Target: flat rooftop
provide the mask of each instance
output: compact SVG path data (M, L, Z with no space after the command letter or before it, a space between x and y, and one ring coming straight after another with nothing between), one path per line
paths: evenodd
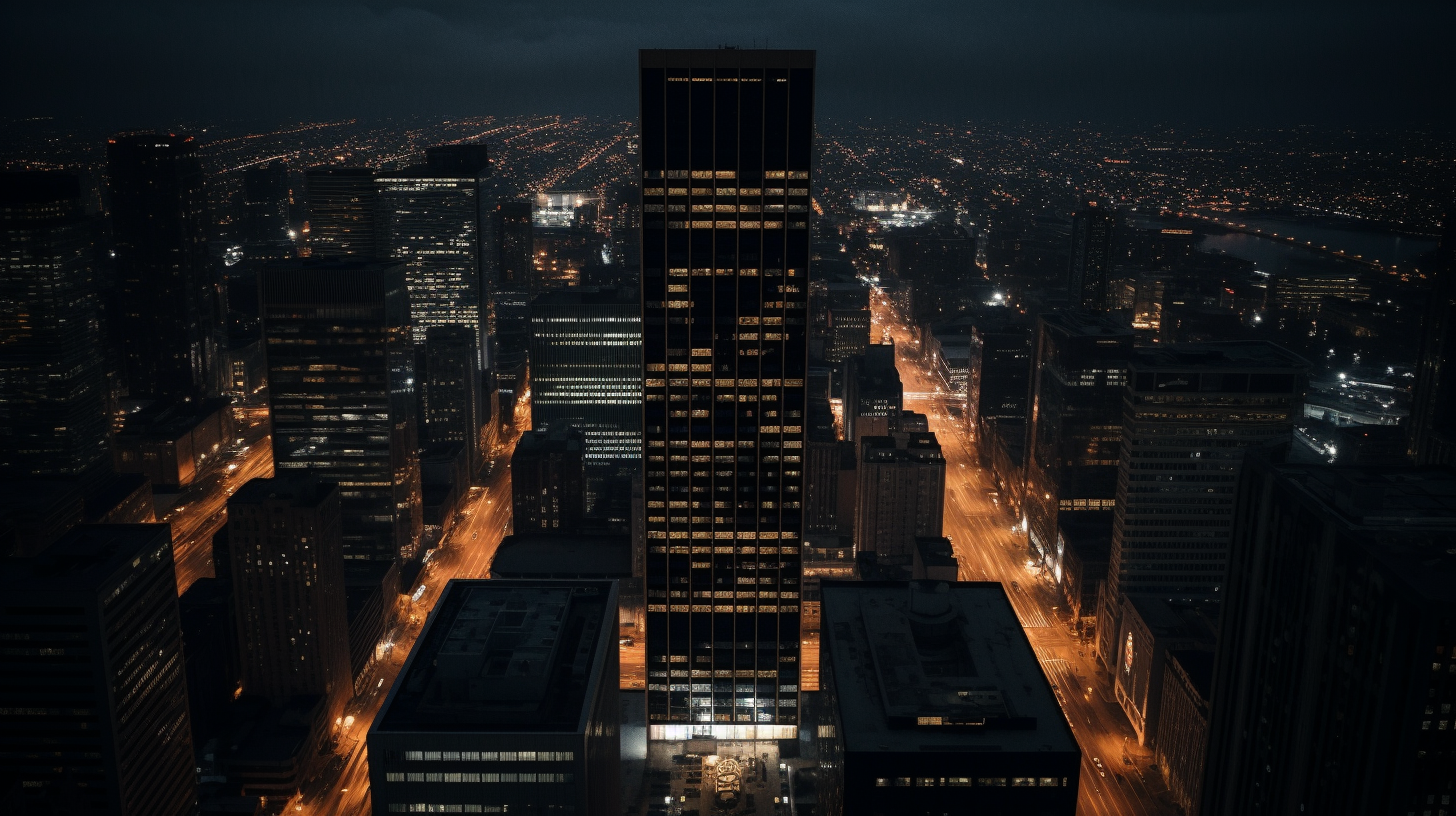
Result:
M1077 743L1001 584L989 582L881 581L825 582L822 591L822 650L832 675L846 752L1078 752Z
M1137 348L1131 356L1130 363L1134 369L1210 369L1309 368L1309 363L1297 355L1275 344L1265 341L1231 341L1219 342L1174 344L1157 348Z
M590 702L601 682L617 683L617 676L604 676L609 649L616 649L616 584L610 581L498 580L452 580L434 609L393 686L373 730L380 732L577 732L586 726Z
M92 592L113 580L120 570L143 558L170 558L172 540L169 524L96 524L76 526L35 557L9 559L0 577L0 587L11 593L32 593L41 592L61 594Z
M632 577L631 541L628 535L602 534L554 534L529 533L505 536L491 561L491 575L496 578L549 578L555 576L613 579Z

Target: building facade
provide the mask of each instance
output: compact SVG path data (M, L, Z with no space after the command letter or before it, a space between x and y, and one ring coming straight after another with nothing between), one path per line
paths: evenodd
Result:
M1075 214L1072 223L1072 239L1068 275L1068 288L1074 299L1085 309L1104 311L1114 308L1111 281L1116 220L1112 212L1091 202L1088 206Z
M415 385L415 350L412 344L403 267L395 264L309 259L277 264L264 269L260 279L263 333L267 361L275 475L305 474L339 485L345 559L410 562L416 557L422 528Z
M166 524L87 525L76 528L37 557L10 560L0 581L7 605L0 609L0 631L8 642L25 641L29 647L5 649L0 662L0 766L20 784L21 800L38 812L132 816L185 816L195 811L196 791L181 630L170 529Z
M524 433L516 446L511 459L513 502L512 530L518 535L535 532L568 532L576 529L584 516L586 501L585 446L582 431L567 425L557 425L550 428Z
M644 374L648 713L649 737L681 739L695 733L737 738L793 737L798 727L802 503L811 164L813 153L813 51L718 50L641 52Z
M854 542L856 553L873 552L881 564L910 565L917 537L938 537L942 536L945 499L946 462L934 433L912 433L895 437L865 437L861 440L858 468L858 503Z
M378 174L374 169L363 167L319 166L305 170L305 185L307 206L306 245L310 257L329 258L350 258L357 261L373 260L377 253L377 229L378 191L375 181Z
M417 372L420 386L419 412L421 445L434 445L454 442L464 445L468 470L466 483L461 485L462 490L468 488L468 481L479 473L494 444L496 425L480 411L484 393L476 333L470 326L458 325L432 326L427 333Z

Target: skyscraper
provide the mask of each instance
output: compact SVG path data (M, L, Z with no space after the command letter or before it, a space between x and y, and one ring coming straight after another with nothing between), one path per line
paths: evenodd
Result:
M87 525L75 529L38 556L7 561L0 585L6 604L0 608L0 635L8 644L26 643L0 651L0 768L19 782L22 798L40 812L132 816L183 816L194 810L196 787L171 536L167 524Z
M570 426L559 424L523 434L512 455L511 468L513 499L512 529L515 534L547 532L571 532L580 524L586 505L583 433Z
M278 476L301 472L340 486L344 557L348 559L409 562L416 557L422 526L415 388L415 358L402 265L347 261L296 260L265 267L260 278L262 328L267 360L274 468Z
M1448 811L1456 772L1456 729L1451 728L1456 697L1456 653L1452 653L1456 605L1456 477L1449 468L1369 468L1276 464L1250 460L1238 494L1239 511L1231 545L1222 624L1212 686L1202 816L1291 813L1396 814Z
M111 214L116 256L118 303L115 328L123 348L124 381L133 397L174 398L218 393L222 390L225 310L221 276L209 260L207 249L207 211L202 172L194 138L172 134L145 134L115 137L108 144L108 170L111 194Z
M495 221L498 285L502 291L531 292L536 288L534 263L532 201L499 201L493 214Z
M372 260L376 255L376 212L378 204L378 191L375 184L377 171L363 167L318 166L305 170L305 181L307 209L307 248L312 257L348 257L358 260Z
M1422 325L1421 346L1411 410L1409 444L1410 455L1420 464L1456 464L1456 366L1456 290L1456 214L1449 216L1437 252L1432 290L1429 295Z
M242 222L239 237L245 247L272 248L280 246L291 248L292 243L289 237L289 205L291 196L288 175L288 165L275 161L243 170L242 201Z
M1038 325L1026 448L1026 513L1030 541L1060 584L1062 576L1058 540L1059 518L1063 515L1108 517L1115 499L1122 426L1122 397L1127 378L1127 361L1133 346L1133 331L1108 318L1083 312L1043 314Z
M327 699L328 722L339 716L352 693L340 515L340 492L337 485L317 482L302 475L248 481L228 502L228 540L232 561L231 574L244 693L265 697L280 705L293 695L317 695Z
M912 433L898 437L868 436L861 439L858 473L858 509L855 532L855 552L874 552L880 563L910 566L917 537L941 537L943 530L946 461L934 433Z
M482 434L483 417L480 408L482 396L481 373L475 333L468 325L432 326L427 333L418 373L420 400L420 441L422 445L458 442L466 446L469 476L472 480L479 472L495 434Z
M543 294L531 306L530 370L532 426L538 430L564 423L581 429L585 436L587 465L602 465L621 459L640 459L642 448L642 317L635 291L628 289L574 289Z
M430 327L452 325L469 327L475 333L477 349L485 349L488 334L483 306L487 302L484 245L488 217L482 187L490 169L484 145L451 145L426 149L426 162L395 173L381 174L376 180L379 198L379 255L404 264L415 342L422 343Z
M1121 594L1139 592L1171 597L1215 597L1224 581L1235 507L1235 493L1245 454L1251 449L1286 450L1293 440L1293 423L1302 413L1306 362L1274 344L1255 341L1181 345L1135 352L1129 360L1128 385L1124 392L1123 425L1110 562L1097 627L1099 657L1110 667L1124 627L1119 627Z
M682 738L696 732L740 739L795 736L799 719L799 604L809 242L810 166L813 153L813 51L645 50L640 55L642 156L644 372L648 713L650 738Z
M57 172L0 173L0 473L11 475L77 475L106 456L105 378L100 354L99 291L82 204L79 178L72 174Z
M1096 202L1089 202L1088 206L1075 214L1072 223L1072 243L1068 274L1068 290L1084 309L1107 310L1112 308L1109 288L1113 254L1113 244L1116 219L1108 209L1097 206Z

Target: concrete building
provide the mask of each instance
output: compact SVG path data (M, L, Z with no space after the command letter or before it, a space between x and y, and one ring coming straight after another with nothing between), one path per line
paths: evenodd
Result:
M855 536L855 552L874 552L880 564L910 565L917 537L938 537L942 535L945 495L945 460L935 435L915 433L900 437L872 436L861 439L858 471L858 509Z
M1139 744L1149 745L1157 732L1161 707L1166 654L1170 651L1200 649L1212 654L1216 639L1218 607L1215 601L1174 602L1154 595L1135 593L1123 595L1118 634L1121 644L1114 682L1115 696L1132 726Z
M373 814L416 812L612 814L621 812L619 785L617 591L613 581L452 580L444 590L367 735Z
M523 434L511 458L513 511L512 530L518 534L533 532L571 532L580 525L586 509L584 454L584 438L581 431L572 427L560 425Z
M1168 650L1163 668L1162 698L1156 732L1153 742L1155 760L1162 772L1170 794L1186 816L1199 816L1205 772L1214 654L1211 650Z
M819 730L821 813L827 816L887 816L910 813L1015 813L1072 816L1076 811L1081 752L1001 584L930 582L823 582L821 683L826 721Z
M843 411L844 438L857 446L864 436L886 436L898 430L898 421L903 409L903 388L895 362L895 347L891 344L869 346L863 357L853 358L846 365Z

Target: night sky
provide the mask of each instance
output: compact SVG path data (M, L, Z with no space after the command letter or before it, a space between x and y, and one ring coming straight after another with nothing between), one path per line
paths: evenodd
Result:
M440 0L427 2L222 0L179 2L16 2L0 12L0 62L6 73L4 112L9 116L83 116L127 127L198 117L234 117L262 121L351 116L541 113L596 114L636 118L635 58L638 47L768 46L819 50L819 115L837 118L1007 119L1278 125L1300 123L1364 126L1456 122L1456 3L1451 0L1360 2L1333 0L874 0L784 0L709 3L684 0Z

